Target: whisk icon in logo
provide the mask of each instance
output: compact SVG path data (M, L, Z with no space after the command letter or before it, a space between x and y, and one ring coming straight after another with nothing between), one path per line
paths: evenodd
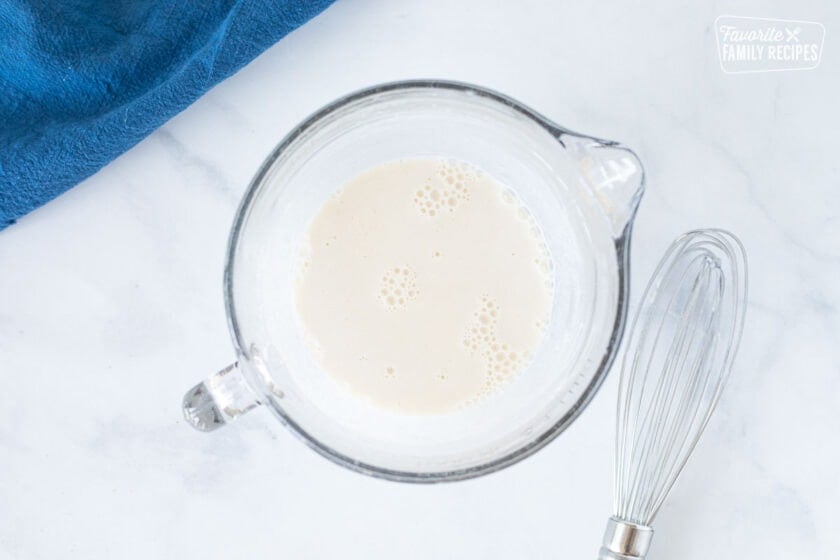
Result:
M714 24L721 69L726 73L741 73L812 69L818 66L821 58L825 33L825 28L821 23L802 21L733 16L719 16Z

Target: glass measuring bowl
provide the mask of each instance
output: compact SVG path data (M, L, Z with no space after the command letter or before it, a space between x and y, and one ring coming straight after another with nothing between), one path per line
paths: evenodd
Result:
M622 145L570 132L506 96L468 84L437 81L412 81L381 85L348 96L320 110L291 132L266 159L244 196L232 227L224 278L225 305L237 361L190 390L184 398L184 415L195 428L210 432L261 404L269 408L280 422L318 453L352 470L387 479L415 482L451 481L478 476L503 468L535 452L563 431L582 411L599 387L615 355L624 327L627 303L629 242L633 217L643 191L643 169L637 157ZM294 305L294 281L299 248L308 224L329 196L365 169L387 161L413 157L446 157L472 163L515 191L541 227L553 261L554 296L552 313L545 335L530 364L499 391L479 403L442 415L406 415L372 406L339 386L320 368L306 348Z

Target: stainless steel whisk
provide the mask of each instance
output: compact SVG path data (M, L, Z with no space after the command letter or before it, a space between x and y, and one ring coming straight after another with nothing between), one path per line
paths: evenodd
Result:
M646 557L653 531L651 524L695 446L720 396L740 341L745 311L747 278L745 253L742 244L731 234L721 230L701 230L684 234L672 244L651 279L631 331L624 356L619 389L614 480L615 494L613 514L608 523L599 555L600 560L634 560Z

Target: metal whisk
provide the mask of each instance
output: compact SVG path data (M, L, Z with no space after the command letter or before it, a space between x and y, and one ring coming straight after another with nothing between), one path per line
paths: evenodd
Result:
M625 351L619 389L616 446L614 512L608 523L599 560L643 559L647 553L653 531L651 524L695 446L720 396L740 341L745 311L747 276L743 245L731 234L721 230L702 230L687 233L673 243L659 265L644 295L640 312L635 319Z

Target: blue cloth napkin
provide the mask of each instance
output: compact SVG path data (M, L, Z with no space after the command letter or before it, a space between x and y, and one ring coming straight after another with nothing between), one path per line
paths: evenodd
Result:
M229 76L275 42L328 6L331 0L0 0L0 229L88 177L193 102L215 84Z

